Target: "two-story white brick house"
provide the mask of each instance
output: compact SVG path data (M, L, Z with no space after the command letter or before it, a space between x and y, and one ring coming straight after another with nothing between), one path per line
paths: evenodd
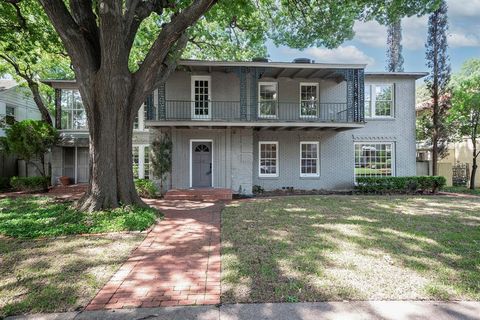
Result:
M415 175L415 80L426 75L418 72L386 73L366 73L362 64L332 64L312 63L303 59L292 63L280 63L264 61L244 62L230 62L187 60L180 61L176 70L163 86L154 91L140 110L135 128L133 147L135 176L142 178L153 178L150 169L150 143L160 135L169 134L173 143L173 168L167 186L176 189L199 188L225 188L237 193L251 193L255 184L266 190L286 188L303 189L352 189L356 176L402 176ZM57 125L62 131L62 141L53 153L52 176L54 183L61 174L69 176L77 183L88 182L88 137L85 113L74 81L47 81L57 90Z

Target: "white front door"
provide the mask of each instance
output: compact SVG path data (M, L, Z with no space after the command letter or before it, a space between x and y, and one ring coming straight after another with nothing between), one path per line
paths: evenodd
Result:
M192 76L192 94L191 92L192 100L192 119L209 120L211 119L211 104L210 100L211 84L211 76Z

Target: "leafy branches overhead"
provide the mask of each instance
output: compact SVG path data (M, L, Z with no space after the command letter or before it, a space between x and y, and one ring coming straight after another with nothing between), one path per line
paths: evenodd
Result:
M39 81L40 78L73 77L72 72L69 67L69 60L64 51L59 39L39 4L35 1L29 0L5 0L0 2L0 75L11 74L18 80L23 81L30 89L44 121L51 124L48 107L40 92L42 85Z

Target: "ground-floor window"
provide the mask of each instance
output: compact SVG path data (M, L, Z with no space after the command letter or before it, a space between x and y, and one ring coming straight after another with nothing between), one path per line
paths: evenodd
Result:
M355 177L371 177L394 176L394 143L390 142L386 143L355 143Z
M300 177L319 177L319 142L300 142Z
M259 144L259 177L278 177L278 142L266 141L264 142L260 141Z
M150 162L149 145L135 145L132 147L133 165L133 173L135 179L150 179Z

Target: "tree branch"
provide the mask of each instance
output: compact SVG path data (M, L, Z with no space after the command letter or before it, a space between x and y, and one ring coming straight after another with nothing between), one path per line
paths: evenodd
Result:
M92 8L92 0L71 0L70 5L71 11L74 19L80 28L80 30L88 41L92 44L96 51L99 51L100 47L99 39L99 35L97 23L97 18Z
M24 79L29 87L33 96L33 98L42 117L42 120L50 125L54 126L53 125L48 109L45 105L40 94L38 83L34 79L33 74L29 74L21 70L19 65L11 58L4 54L0 54L0 58L4 60L11 65L14 69L17 75Z
M170 52L170 50L185 32L187 28L195 22L217 2L217 0L197 0L188 7L178 14L173 16L170 22L165 25L149 51L144 61L138 71L134 74L135 84L135 95L145 96L154 89L154 85L157 81L163 65L167 56Z
M22 14L19 5L18 5L21 0L5 0L5 2L9 3L15 8L17 17L19 21L20 27L22 29L26 29L27 25L27 23L25 18Z
M157 1L153 0L147 1L136 0L132 0L127 2L127 9L124 16L124 24L125 44L127 51L130 51L137 32L143 20L144 20L154 12L160 15L163 13L164 8L174 8L175 6L174 2L170 2L169 0L163 0Z
M81 27L77 24L62 0L39 0L55 29L59 35L75 67L76 77L83 80L79 82L81 86L89 86L89 80L93 80L93 75L100 66L100 53L92 46L90 42L81 31ZM78 8L82 7L80 4Z

